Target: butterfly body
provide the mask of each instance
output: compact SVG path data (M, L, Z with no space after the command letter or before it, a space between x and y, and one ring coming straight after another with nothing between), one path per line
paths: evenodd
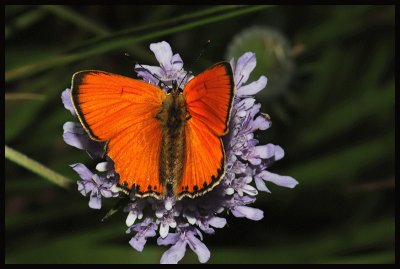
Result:
M163 103L161 111L157 115L157 119L159 120L162 127L162 135L159 173L160 183L165 186L163 196L164 197L171 194L176 196L177 191L177 187L181 180L183 171L183 166L185 159L185 135L186 121L190 119L190 116L187 111L184 96L180 90L176 87L171 89L171 91L166 97Z
M152 196L158 200L170 195L179 200L185 197L193 198L205 194L219 184L225 173L225 150L221 139L227 132L235 91L232 69L228 62L222 62L214 65L188 82L183 89L179 89L174 82L168 93L156 86L146 82L102 71L89 70L75 73L72 78L71 93L71 100L80 121L90 138L96 141L106 142L106 154L113 160L115 171L119 176L119 184L131 191L138 197Z

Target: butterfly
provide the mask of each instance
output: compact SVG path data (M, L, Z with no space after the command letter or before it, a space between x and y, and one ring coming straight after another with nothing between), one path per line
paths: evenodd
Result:
M72 76L71 99L75 110L82 125L92 140L105 142L105 153L113 160L115 170L119 177L119 184L141 198L151 196L157 199L164 199L168 196L180 200L184 197L194 198L204 194L219 184L225 173L225 154L222 137L227 134L231 111L235 93L235 86L232 69L230 62L221 62L212 66L189 81L182 90L175 80L166 92L160 87L140 80L106 72L90 70L77 72Z

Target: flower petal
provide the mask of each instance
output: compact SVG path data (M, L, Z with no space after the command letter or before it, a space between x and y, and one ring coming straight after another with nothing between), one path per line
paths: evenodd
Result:
M227 222L225 218L222 218L220 217L215 216L213 217L208 220L208 224L214 227L219 228L223 228L226 224Z
M93 209L101 209L101 196L97 191L96 189L93 189L90 196L89 207Z
M257 165L261 164L261 159L257 158L249 158L248 161L253 165Z
M247 82L248 79L251 72L252 72L256 65L256 61L255 54L251 52L246 52L238 59L237 64L235 71L234 78L237 84L236 87L239 88L243 83Z
M127 217L126 221L126 225L129 227L133 225L137 218L137 216L136 212L130 211Z
M85 188L83 182L80 180L77 181L78 186L78 190L82 195L86 196L87 192L86 193Z
M293 178L289 176L282 176L265 170L261 172L260 175L264 180L272 182L277 185L280 186L290 188L294 188L298 183L298 181Z
M271 121L266 118L266 117L262 115L263 116L258 116L252 123L252 127L253 131L258 129L260 130L264 130L268 129L271 125Z
M70 111L73 116L76 116L76 113L72 103L71 96L71 89L68 88L62 92L61 98L65 108Z
M169 199L166 199L165 202L165 209L169 211L170 210L172 209L173 205L173 201Z
M156 58L160 64L161 68L165 70L171 70L172 66L171 64L172 60L172 56L173 56L171 47L170 46L168 42L162 41L163 42L154 43L150 44L150 48L153 52L154 53Z
M136 234L129 242L129 243L133 248L139 252L142 252L143 248L147 241L143 236L138 236L138 234Z
M254 95L256 94L265 88L267 84L267 79L265 76L261 76L258 80L246 85L240 87L237 92L237 96L245 96Z
M180 56L179 54L174 54L172 57L171 62L173 66L173 69L177 71L181 70L183 66L183 61Z
M268 144L266 145L256 146L254 149L254 154L260 158L264 159L268 159L274 156L275 152L275 148L276 146L272 144Z
M101 162L96 165L96 170L100 172L105 172L109 170L110 170L110 169L112 166L112 164L108 162Z
M260 191L264 191L270 193L271 193L269 189L266 186L263 180L259 177L255 177L255 180L254 180L256 184L257 189Z
M78 174L82 179L87 181L91 181L94 174L83 164L81 163L76 163L69 166L74 170L74 171L78 173Z
M275 152L274 157L275 161L277 161L283 158L284 156L284 150L278 145L276 145L275 148Z
M185 255L187 242L179 240L178 242L166 251L163 254L160 261L161 264L177 264L184 256Z
M164 238L168 235L169 229L169 225L161 222L159 230L159 233L162 238Z
M64 133L63 134L63 139L67 144L86 151L93 157L102 157L104 152L104 143L97 142L90 139L86 132L80 123L76 122L66 122L63 126Z
M163 76L163 72L161 68L157 66L144 65L140 65L136 64L134 69L137 74L137 76L141 77L144 81L149 82L152 84L156 85L159 83L159 79L156 78L162 78Z
M254 196L258 194L258 193L257 189L250 185L247 184L242 187L242 191L252 196Z
M231 212L236 216L239 217L245 217L249 219L257 221L262 219L263 217L263 212L262 210L246 206L236 206L235 209L236 213L239 212L241 213L237 215L235 215L234 211Z
M191 233L188 233L187 236L189 240L189 245L192 250L197 254L198 258L201 263L204 263L208 261L210 257L210 252L204 243L202 242Z
M164 238L159 237L157 240L157 244L160 245L169 245L176 244L180 238L180 234L178 233L170 233Z

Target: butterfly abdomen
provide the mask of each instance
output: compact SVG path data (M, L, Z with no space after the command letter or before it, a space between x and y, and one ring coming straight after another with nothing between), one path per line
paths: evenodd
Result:
M187 115L185 100L182 94L172 93L167 96L164 102L162 108L157 117L160 121L163 128L161 145L159 173L160 182L164 187L164 192L163 196L170 195L176 195L176 189L182 177L185 154L185 127Z

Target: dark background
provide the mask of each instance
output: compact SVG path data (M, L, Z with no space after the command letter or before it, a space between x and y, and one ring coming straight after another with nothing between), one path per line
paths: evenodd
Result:
M61 104L61 92L69 86L72 75L78 70L97 69L135 77L133 68L136 61L145 64L157 64L149 47L150 43L164 41L170 42L173 52L181 54L186 68L197 74L214 63L232 57L238 58L245 51L256 52L257 66L249 82L264 74L269 80L267 87L256 96L264 111L271 116L274 125L268 130L256 134L261 142L281 145L285 150L285 157L271 167L269 171L296 178L300 183L294 190L268 184L272 194L260 193L254 206L263 210L265 218L257 222L227 215L228 225L211 236L205 236L205 242L211 252L210 263L393 263L395 248L394 153L395 135L394 30L394 6L277 6L260 8L250 12L248 7L185 6L5 6L5 144L76 182L77 176L68 165L79 161L94 169L94 164L85 152L66 145L62 138L64 121L77 121ZM156 245L155 239L150 239L142 253L137 252L127 244L132 235L126 235L125 213L118 213L105 222L99 221L113 205L115 200L106 201L101 210L89 209L87 198L81 196L74 183L68 191L20 166L6 158L5 185L5 229L6 263L157 263L167 247ZM188 247L183 263L199 262ZM194 61L208 39L212 43L198 61ZM192 16L204 11L202 16Z

